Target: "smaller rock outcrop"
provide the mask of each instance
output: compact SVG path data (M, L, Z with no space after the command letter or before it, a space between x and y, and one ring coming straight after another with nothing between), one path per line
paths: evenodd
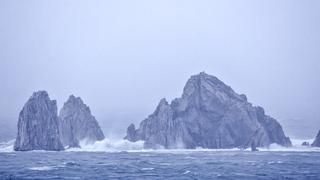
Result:
M56 151L65 150L60 140L59 135L57 109L56 100L50 100L48 93L44 91L38 91L33 94L26 103L23 108L19 115L17 136L14 147L14 151L19 151L42 150Z
M84 140L88 143L94 143L95 141L104 140L104 135L96 119L91 113L90 108L84 103L80 97L76 97L71 95L61 110L59 116L59 124L61 134L60 134L63 145L69 147L80 147L79 142L80 141Z
M313 143L312 144L313 147L320 147L320 129Z
M126 139L133 142L137 141L136 132L135 134L136 129L134 124L130 124L130 125L127 129L127 136L124 138Z
M304 142L300 145L304 146L308 146L306 147L310 146L310 143L305 141L306 142Z

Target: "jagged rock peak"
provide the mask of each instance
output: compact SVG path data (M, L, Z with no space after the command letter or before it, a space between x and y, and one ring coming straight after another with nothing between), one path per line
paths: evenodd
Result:
M227 95L229 99L230 98L238 100L247 101L247 97L244 94L240 95L234 92L232 88L231 87L227 85L216 77L205 73L206 72L202 72L198 74L191 76L187 82L184 88L182 98L187 98L197 96L203 97L204 96L213 95L221 97L222 94Z
M18 128L17 136L14 147L16 151L42 150L60 151L64 149L60 140L59 135L58 121L57 110L57 105L55 100L50 100L48 93L45 91L37 91L39 92L34 92L24 106L19 115Z
M96 141L104 139L104 135L96 119L91 113L90 109L83 101L80 97L76 97L72 94L65 103L59 114L60 124L61 138L64 146L74 147L78 147L80 141L85 140L89 143L93 143Z
M155 114L159 114L157 113L161 112L166 108L170 106L168 102L165 98L162 98L159 103L154 113Z
M167 102L166 98L162 98L160 101L158 106L168 105L168 100Z
M30 99L44 99L45 100L50 99L48 93L45 91L42 90L40 91L33 92L32 97L31 95Z
M189 89L195 89L199 90L201 88L206 88L204 82L210 83L211 86L226 86L223 82L218 79L217 77L209 75L204 72L200 72L202 73L195 75L191 76L191 77L187 82L184 88L184 94L189 95L190 91Z
M90 108L86 105L80 97L77 97L73 95L70 95L68 99L64 104L64 106L71 106L75 107L76 106L81 108L89 113L91 113L91 112Z
M316 147L320 147L320 129L313 143L312 142L312 146Z

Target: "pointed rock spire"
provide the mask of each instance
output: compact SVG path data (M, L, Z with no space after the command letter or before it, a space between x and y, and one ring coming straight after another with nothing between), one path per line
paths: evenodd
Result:
M80 97L76 97L73 95L71 95L60 111L59 117L60 121L60 125L61 137L64 146L73 147L79 147L79 141L85 140L86 142L91 143L104 139L104 135L96 119L91 113L90 108L84 103Z
M59 135L57 108L56 101L50 99L48 93L45 91L39 91L33 93L33 94L26 103L21 111L19 116L17 137L15 143L14 150L18 151L41 150L59 151L64 149L60 140Z

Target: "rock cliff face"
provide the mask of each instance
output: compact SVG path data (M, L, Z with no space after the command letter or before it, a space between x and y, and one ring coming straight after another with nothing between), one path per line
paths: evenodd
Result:
M81 98L71 95L67 101L64 105L59 114L60 124L61 139L64 146L73 147L79 147L79 141L85 140L88 143L92 143L96 141L104 139L104 135L96 119L91 113L90 108L82 102Z
M33 94L24 106L22 110L19 115L17 136L13 150L18 151L43 150L59 151L64 149L60 140L59 135L57 108L56 101L51 101L46 91L38 91Z
M128 127L126 139L132 141L145 140L145 147L150 148L164 147L165 148L186 148L190 149L199 147L216 149L219 148L249 147L253 144L257 147L266 147L273 143L285 146L290 146L291 142L289 138L285 136L281 126L275 119L266 115L262 107L253 107L247 100L246 96L237 94L228 86L218 79L203 72L190 78L185 86L182 97L174 100L170 104L164 99L161 100L154 113L142 122L137 130L133 124Z
M320 147L320 129L313 143L312 144L313 147Z

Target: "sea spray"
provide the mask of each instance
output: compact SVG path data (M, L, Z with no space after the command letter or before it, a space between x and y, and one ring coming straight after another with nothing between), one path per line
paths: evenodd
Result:
M194 152L199 152L206 151L210 152L237 151L250 151L250 149L244 149L246 150L236 148L228 149L207 149L203 148L189 149L159 149L155 150L149 149L144 149L144 141L132 142L126 140L112 139L105 138L104 140L95 142L96 143L91 144L85 141L85 140L80 142L82 148L70 148L65 151L72 152L118 152L122 151L133 152L157 152L162 153L169 152L173 153ZM282 152L320 152L320 148L314 147L310 147L302 146L297 142L309 141L311 140L293 140L293 147L284 147L276 144L272 144L267 148L259 148L258 147L259 151ZM6 142L0 142L0 153L7 153L14 152L13 147L15 140L11 140Z
M69 151L76 151L95 152L109 152L120 151L139 150L143 150L144 144L144 142L142 141L135 142L131 142L127 140L121 140L107 139L107 138L101 141L98 141L92 144L86 142L86 140L80 142L80 144L81 148L73 148L66 150Z

